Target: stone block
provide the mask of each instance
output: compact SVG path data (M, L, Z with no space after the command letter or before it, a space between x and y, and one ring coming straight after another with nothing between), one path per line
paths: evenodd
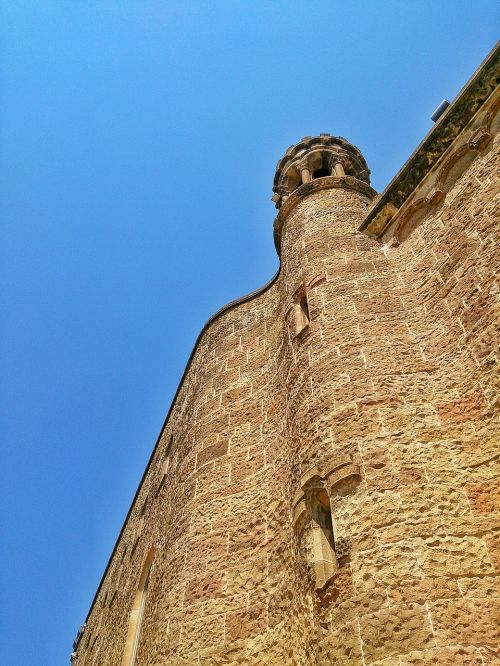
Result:
M464 537L460 538L447 536L427 539L423 543L419 558L423 573L428 576L455 575L453 576L492 574L493 570L489 559L486 547L483 540L475 537Z
M491 597L500 598L500 576L483 576L485 577L462 578L458 580L458 583L463 596L467 598L478 598Z
M224 589L224 576L219 573L211 573L211 574L196 577L187 581L185 592L184 603L188 605L201 602L218 597L222 596Z
M197 467L199 468L207 463L227 454L229 445L227 441L221 441L208 446L198 453L197 458Z
M473 512L477 514L500 512L500 484L496 478L490 481L481 483L467 484L466 489Z
M226 616L226 640L230 642L245 639L255 636L265 631L267 627L267 609L263 606L248 608L247 610L230 613Z
M413 651L400 656L399 666L482 666L483 663L480 651L474 647L453 646L449 647L444 647L434 648L422 651ZM381 666L385 662L380 662Z
M415 604L390 607L370 615L360 617L360 627L364 658L368 664L376 660L409 652L413 650L421 650L435 646L433 634L426 607Z
M460 643L464 645L489 646L494 649L498 648L500 637L499 633L500 621L500 600L491 598L469 598L438 601L429 604L430 611L437 642L440 647L455 643L459 636Z
M328 631L318 631L316 637L317 665L326 666L333 663L339 666L362 666L363 660L361 645L358 626L356 622L351 622L339 627L335 627Z

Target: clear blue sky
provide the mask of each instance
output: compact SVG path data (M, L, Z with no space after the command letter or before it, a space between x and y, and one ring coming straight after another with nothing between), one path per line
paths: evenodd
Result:
M272 240L273 205L270 200L274 166L288 146L307 134L328 132L346 137L362 150L372 171L372 185L381 191L431 126L430 115L442 98L452 99L494 44L499 24L497 1L281 1L7 0L1 6L0 162L1 264L1 509L2 513L0 663L7 666L51 666L68 663L72 640L88 609L197 334L207 318L223 304L264 284L278 268Z

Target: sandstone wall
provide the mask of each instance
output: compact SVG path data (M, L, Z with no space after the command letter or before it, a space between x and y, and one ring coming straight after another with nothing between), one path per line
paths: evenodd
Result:
M498 663L498 579L500 563L498 468L498 316L496 308L498 262L498 142L495 138L459 172L440 203L424 213L400 245L386 246L357 232L370 201L369 192L346 179L330 179L330 186L299 197L283 222L281 275L266 291L223 313L204 332L93 606L75 661L76 665L115 666L121 663L132 605L146 557L153 548L151 572L136 664L146 666L157 664L290 664L401 665ZM318 584L307 547L308 491L322 482L329 493L335 536L336 568L324 585ZM297 307L306 293L308 324L298 332Z

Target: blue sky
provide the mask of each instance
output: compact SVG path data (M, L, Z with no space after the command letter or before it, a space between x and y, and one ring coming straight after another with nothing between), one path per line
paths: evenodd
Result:
M1 545L0 663L9 666L50 666L68 663L72 640L85 616L194 342L205 320L225 303L264 284L279 267L272 240L273 205L270 200L275 165L288 146L306 135L327 132L348 138L361 149L372 170L372 186L381 191L432 125L429 116L442 98L452 99L494 45L499 26L498 3L486 1L254 1L8 0L1 7L0 121L2 154L0 163L1 265Z

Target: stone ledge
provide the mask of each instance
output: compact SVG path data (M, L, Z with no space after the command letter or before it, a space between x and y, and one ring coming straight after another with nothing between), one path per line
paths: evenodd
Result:
M359 230L369 236L377 239L381 237L389 226L394 216L416 188L495 90L500 80L500 43L492 51L460 92L447 110L426 136L398 173L371 207Z

